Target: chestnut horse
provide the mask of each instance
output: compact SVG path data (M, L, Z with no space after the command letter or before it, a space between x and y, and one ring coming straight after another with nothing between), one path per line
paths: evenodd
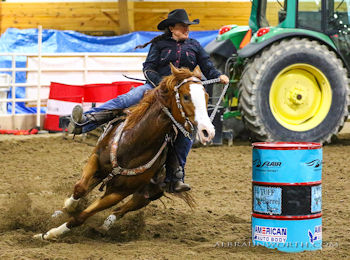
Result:
M215 131L207 113L208 95L200 81L201 73L198 65L193 72L184 68L178 69L171 65L172 74L162 80L159 86L147 93L139 104L129 109L125 119L122 123L118 123L100 139L84 167L81 179L76 183L72 196L65 201L64 210L69 213L75 210L80 199L99 184L106 185L106 190L104 194L85 209L76 215L70 217L68 221L60 226L52 229L45 233L36 235L33 237L48 240L55 239L73 228L81 225L90 217L96 213L115 205L128 196L132 195L128 202L113 211L112 215L107 218L100 229L107 231L112 226L116 219L120 218L130 211L138 210L164 194L156 180L160 176L164 176L164 167L167 151L167 143L174 130L174 125L190 138L189 134L196 126L201 143L209 142L214 136Z

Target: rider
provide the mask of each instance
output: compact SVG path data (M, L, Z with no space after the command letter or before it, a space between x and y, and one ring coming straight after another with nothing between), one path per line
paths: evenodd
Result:
M154 38L149 42L145 44L137 46L136 48L143 48L150 44L151 46L146 60L143 64L143 72L147 81L145 84L131 90L127 93L110 100L98 107L96 107L84 113L80 105L73 108L71 119L68 128L68 132L76 134L84 133L92 130L104 123L109 121L115 116L115 112L129 107L138 103L142 98L146 91L158 86L163 77L171 74L170 63L177 67L186 67L193 70L198 64L202 72L207 79L220 78L221 83L227 84L229 80L227 76L222 74L215 68L210 60L208 55L196 40L189 38L189 25L198 24L198 19L190 21L186 12L184 9L175 9L169 13L167 18L159 23L157 28L165 33ZM190 186L184 183L184 167L186 162L186 158L192 146L192 141L187 138L179 131L173 146L173 151L169 151L166 164L166 174L165 183L169 186L171 191L180 192L190 190Z

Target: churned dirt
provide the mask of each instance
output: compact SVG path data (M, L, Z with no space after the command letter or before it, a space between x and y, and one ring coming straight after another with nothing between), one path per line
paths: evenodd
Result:
M350 203L350 131L340 134L338 143L324 147L323 185L323 240L325 244L323 250L299 253L285 253L261 247L254 247L250 244L251 238L251 146L249 142L235 141L233 146L205 147L193 149L188 157L187 172L187 181L193 187L192 194L198 205L193 211L181 200L170 196L151 203L148 207L127 215L104 237L93 232L93 227L99 226L110 213L111 209L102 212L92 217L84 225L73 230L56 241L50 242L34 240L32 236L59 225L65 221L65 217L51 218L55 210L61 209L64 200L71 192L74 184L79 178L81 170L93 147L94 140L79 140L63 139L61 134L39 135L31 137L0 137L0 259L184 259L337 259L350 257ZM95 190L89 197L89 202L101 194Z

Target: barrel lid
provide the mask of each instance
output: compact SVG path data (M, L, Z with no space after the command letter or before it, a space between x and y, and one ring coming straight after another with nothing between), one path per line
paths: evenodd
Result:
M256 149L260 149L279 150L303 150L314 149L318 149L322 148L322 144L321 143L311 142L254 142L256 143L252 143L253 148Z

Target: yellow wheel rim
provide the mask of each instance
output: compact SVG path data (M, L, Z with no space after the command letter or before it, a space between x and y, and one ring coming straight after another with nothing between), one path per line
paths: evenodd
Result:
M320 124L328 114L332 101L332 92L330 84L325 75L318 69L308 64L304 64L303 63L290 65L280 72L274 80L271 87L269 96L270 108L275 118L281 125L290 130L295 131L306 131L314 128Z

